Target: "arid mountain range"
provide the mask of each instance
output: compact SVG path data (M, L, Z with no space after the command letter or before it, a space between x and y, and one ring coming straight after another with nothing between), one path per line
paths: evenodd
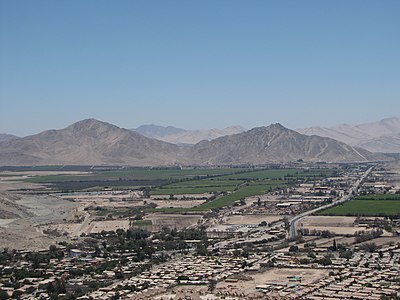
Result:
M19 137L14 135L8 134L1 134L0 132L0 142L4 141L15 140L13 139L18 139Z
M0 165L49 165L53 164L60 165L68 164L75 165L85 164L94 165L110 164L119 165L166 165L175 163L177 158L179 158L179 147L175 145L152 139L147 138L137 133L106 123L92 119L88 119L73 124L64 129L58 130L50 130L34 135L14 140L2 142L0 144Z
M297 129L296 131L309 136L314 135L331 138L345 143L354 146L363 148L372 152L393 153L400 153L400 118L393 117L381 120L381 121L355 125L343 124L331 127L313 127ZM224 129L194 130L187 130L170 126L166 127L155 125L143 125L133 130L145 136L172 143L179 145L193 145L203 140L212 140L224 136L243 132L247 130L240 126L232 126Z
M256 128L240 133L225 136L209 141L202 141L191 147L180 147L174 144L146 137L133 131L93 119L88 119L73 124L61 130L50 130L34 135L18 139L0 142L0 165L119 165L142 166L193 165L263 164L273 162L284 162L300 160L308 161L345 162L373 161L389 159L383 155L375 154L360 148L356 148L330 138L303 135L278 124Z
M151 124L152 125L143 125L133 130L147 137L153 138L167 142L179 145L193 145L203 140L207 140L209 141L223 136L235 134L243 132L248 130L240 126L232 126L222 129L215 129L193 130L187 130L170 126L165 127Z
M257 164L261 164L265 162L286 162L300 160L316 162L322 161L329 162L353 162L377 160L384 159L383 157L360 148L355 148L333 139L316 136L307 136L286 128L278 123L265 127L258 127L242 133L218 138L211 141L204 141L197 144L191 149L192 156L204 163L217 164L238 164L242 163Z
M400 118L392 117L394 118L388 118L377 122L354 125L343 124L328 128L324 127L313 127L300 129L296 130L300 133L307 135L315 135L332 138L353 146L361 147L372 152L395 153L400 153Z

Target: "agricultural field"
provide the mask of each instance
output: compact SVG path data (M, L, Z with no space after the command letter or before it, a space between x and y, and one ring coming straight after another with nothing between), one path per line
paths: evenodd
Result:
M164 185L151 190L151 195L161 195L196 194L217 192L224 193L224 195L206 203L190 209L192 211L205 211L210 209L214 209L230 205L239 200L247 197L261 195L277 189L281 189L289 186L296 182L310 178L316 179L323 177L337 175L338 169L262 169L260 170L250 170L238 172L234 174L230 174L197 180L183 181L175 183ZM167 209L168 212L177 212L176 208L172 210Z
M350 227L354 225L356 220L356 217L352 216L308 216L304 218L300 221L300 226L309 227Z
M158 211L166 211L170 212L181 211L205 211L230 205L237 201L247 197L261 195L275 190L284 188L305 180L337 175L340 170L333 168L276 168L272 169L240 168L193 168L179 169L175 168L157 169L133 168L129 169L118 169L86 170L80 174L63 174L25 177L20 179L26 183L35 183L43 185L55 191L93 191L104 190L105 187L123 190L144 190L147 196L170 195L172 199L178 195L214 194L214 199L193 207L158 208ZM115 211L111 214L131 215L131 211ZM100 211L96 213L101 215L111 213L108 211Z
M355 197L355 200L400 200L400 194L372 194L368 195L364 195Z
M248 168L222 168L210 169L204 168L200 169L194 168L189 169L132 169L110 170L96 170L82 174L68 175L56 175L32 176L20 179L24 182L29 183L36 183L45 185L55 190L70 191L96 189L107 187L115 187L127 189L132 188L155 187L177 182L182 181L199 179L245 172L252 170Z
M355 216L400 216L400 195L377 194L375 195L368 195L355 197L354 199L341 205L336 206L323 211L319 212L320 215Z
M174 195L195 194L200 194L216 192L232 192L237 186L232 185L228 186L223 185L219 186L204 186L182 187L177 187L159 188L155 189L150 192L151 195Z
M207 202L197 207L193 208L193 210L200 210L200 211L218 208L230 205L239 200L248 197L252 196L261 195L273 190L277 188L283 188L287 185L283 181L281 186L275 184L269 185L254 185L244 186L232 193L221 197L209 202Z

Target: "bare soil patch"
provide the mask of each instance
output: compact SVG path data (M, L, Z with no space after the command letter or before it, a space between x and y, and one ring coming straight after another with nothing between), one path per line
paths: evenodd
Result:
M114 231L118 229L122 229L125 230L129 229L129 220L112 220L108 221L100 221L102 222L95 221L90 223L86 233L97 233L103 231Z
M360 245L368 243L375 243L378 247L391 244L392 243L396 243L394 244L400 243L400 236L394 236L390 237L380 237L361 243L356 245Z
M246 281L239 281L235 283L227 282L221 282L217 284L217 289L229 289L233 285L238 289L246 293L250 293L255 292L256 286L263 285L270 283L282 283L289 282L289 278L294 276L301 277L302 284L309 284L313 282L318 281L327 276L330 270L324 269L304 269L274 268L261 273L245 274L249 276L254 280Z
M191 208L202 204L207 200L151 200L147 201L150 203L154 203L156 204L158 208Z
M331 227L352 227L356 219L356 217L336 216L308 216L310 217L306 217L299 223L304 225L303 226L317 226L326 227L324 226Z
M268 223L274 222L284 218L284 216L282 215L272 215L259 214L255 215L234 215L230 216L226 219L225 224L246 225L257 225L261 223L262 221L266 221Z
M74 214L77 204L69 201L43 195L17 195L13 194L9 197L2 194L2 207L3 211L10 211L14 212L16 216L13 220L7 219L3 219L0 223L0 248L21 249L26 249L31 250L48 248L50 245L66 239L64 236L57 237L43 233L43 225L63 223L65 219L67 219Z
M146 220L151 220L152 222L153 227L156 227L160 229L163 227L174 228L179 229L177 230L184 228L197 224L198 220L203 216L201 215L195 215L173 214L160 214L156 213L154 214L150 214L143 218Z

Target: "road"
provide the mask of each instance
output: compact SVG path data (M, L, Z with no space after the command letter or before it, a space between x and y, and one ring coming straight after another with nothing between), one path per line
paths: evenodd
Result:
M345 202L350 200L352 197L353 192L357 192L357 190L362 181L366 178L373 169L376 166L372 166L356 181L350 189L348 194L344 195L343 197L338 200L326 205L321 206L317 208L304 212L296 216L289 221L290 228L289 231L289 240L292 240L296 238L297 234L297 225L301 219L302 219L307 216L317 212Z
M80 212L85 214L85 216L83 222L77 226L77 227L72 234L72 235L76 236L80 236L84 231L86 234L86 231L89 225L90 219L90 215L88 212L84 211L84 208L87 206L85 205L83 206L79 206L77 209L77 213Z

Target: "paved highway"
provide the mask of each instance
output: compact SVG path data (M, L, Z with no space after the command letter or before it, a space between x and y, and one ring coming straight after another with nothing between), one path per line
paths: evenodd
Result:
M350 189L348 194L344 195L343 197L338 200L326 205L321 206L317 208L302 213L296 216L289 221L290 228L289 231L289 239L292 240L296 238L297 234L297 225L301 219L311 214L315 213L319 211L345 202L350 200L352 196L353 192L357 192L357 190L362 181L366 178L375 166L372 166L356 181Z

